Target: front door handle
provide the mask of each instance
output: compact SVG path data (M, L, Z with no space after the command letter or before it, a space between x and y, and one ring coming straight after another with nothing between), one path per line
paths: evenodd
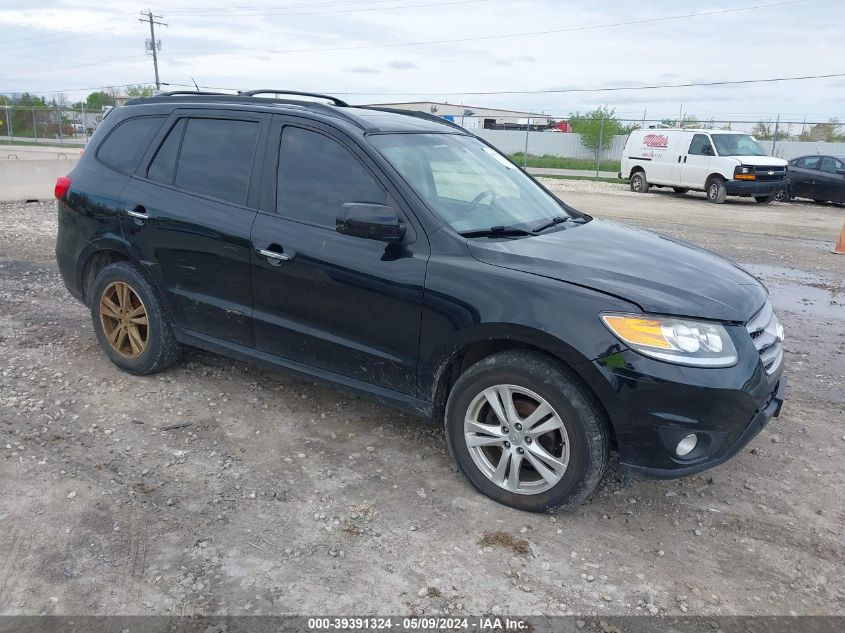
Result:
M259 255L263 256L271 260L271 263L280 263L284 261L288 261L292 258L290 256L284 253L276 251L264 249L256 249Z
M125 211L127 215L134 218L138 220L148 220L149 216L143 206L138 205L133 209L126 209Z

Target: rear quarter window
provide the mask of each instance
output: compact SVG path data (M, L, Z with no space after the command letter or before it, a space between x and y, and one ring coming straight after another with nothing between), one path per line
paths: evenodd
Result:
M158 131L165 117L161 116L148 116L129 119L118 124L108 135L98 148L96 156L98 160L113 169L126 174L131 174L137 167L149 144Z

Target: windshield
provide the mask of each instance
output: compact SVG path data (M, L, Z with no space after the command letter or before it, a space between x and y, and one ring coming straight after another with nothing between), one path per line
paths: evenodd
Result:
M497 152L473 137L453 134L386 134L370 136L371 141L425 202L458 232L480 231L494 227L514 227L528 229L556 217L570 217L566 209L520 170Z
M711 134L719 156L766 156L766 153L756 140L749 135L743 134Z

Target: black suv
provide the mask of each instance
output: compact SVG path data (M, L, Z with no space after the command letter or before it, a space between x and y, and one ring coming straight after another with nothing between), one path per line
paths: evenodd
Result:
M696 247L657 234L597 220L566 205L491 146L457 126L432 115L349 105L330 97L285 91L256 91L237 94L170 93L131 101L107 115L72 174L57 181L59 224L57 259L68 290L90 307L96 335L112 363L133 374L150 374L175 363L184 344L292 370L362 392L400 409L444 422L449 447L460 469L477 489L498 501L523 510L549 510L583 500L599 482L613 446L626 473L670 478L700 472L733 457L780 409L784 396L782 329L760 282L736 265Z

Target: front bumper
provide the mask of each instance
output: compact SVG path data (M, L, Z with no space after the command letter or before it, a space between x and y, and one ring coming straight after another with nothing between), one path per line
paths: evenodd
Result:
M773 418L779 415L786 396L786 389L787 381L785 376L781 376L775 390L771 395L770 400L758 409L748 424L738 437L729 445L724 447L716 454L709 455L707 459L689 465L669 469L630 464L620 463L620 471L629 476L644 478L668 479L692 475L718 466L732 458L742 450L769 422Z
M787 182L786 180L763 181L752 181L728 180L725 184L728 195L737 196L764 196L775 195L784 187Z
M625 348L580 366L582 375L596 393L610 417L619 453L620 469L624 472L643 477L670 478L690 475L719 465L735 455L774 417L778 415L785 397L786 387L782 364L771 375L767 374L759 355L744 327L730 326L737 329L734 338L739 360L734 366L720 369L683 366L655 360ZM684 436L695 433L699 442L694 450L681 458L675 452L678 443Z

